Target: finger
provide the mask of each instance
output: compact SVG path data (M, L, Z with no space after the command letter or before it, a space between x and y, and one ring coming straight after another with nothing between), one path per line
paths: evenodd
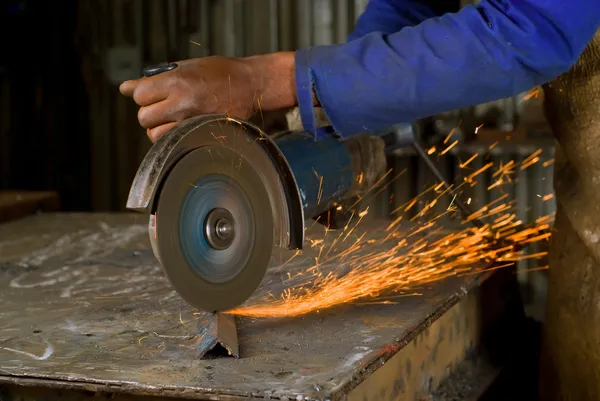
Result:
M133 93L133 98L136 103L141 106L147 106L165 100L169 95L170 80L166 72L164 76L159 75L152 77L140 79Z
M153 128L151 129L147 129L147 135L149 138L153 143L155 142L166 133L175 127L177 124L176 122L172 122L170 123L164 124Z
M138 112L138 121L143 128L149 129L178 120L173 115L168 101L160 101L160 102L145 106L140 108Z
M119 89L121 93L122 94L127 97L132 97L137 86L138 86L139 80L127 80L129 81L125 81L120 85Z

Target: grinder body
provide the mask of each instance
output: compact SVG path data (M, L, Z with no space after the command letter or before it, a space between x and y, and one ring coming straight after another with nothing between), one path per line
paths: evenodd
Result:
M306 132L286 132L269 136L250 123L221 115L194 117L180 123L156 142L143 159L132 184L126 208L149 215L149 236L153 251L174 288L184 300L196 308L209 312L223 311L237 307L246 301L261 283L270 261L273 246L295 250L303 249L306 220L326 213L347 197L360 172L360 166L353 165L353 160L345 143L331 131L317 140ZM403 124L381 134L388 149L412 144L414 140L414 124ZM177 63L163 63L144 68L142 75L149 77L176 69Z
M346 194L356 179L351 159L347 149L340 140L331 135L324 137L317 141L309 134L304 131L285 133L274 139L277 148L290 167L294 181L297 186L302 209L302 216L297 217L303 221L315 217L331 209L339 202L344 199ZM293 244L292 248L301 249L303 244Z

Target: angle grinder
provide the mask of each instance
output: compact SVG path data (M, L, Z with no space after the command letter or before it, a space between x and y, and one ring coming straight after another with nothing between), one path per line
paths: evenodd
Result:
M223 115L205 115L186 120L161 137L146 154L135 176L127 202L127 209L149 214L149 234L152 248L174 288L184 300L194 307L207 312L225 311L243 304L259 286L267 270L274 246L295 250L303 249L306 220L335 209L337 203L343 200L357 178L348 149L334 131L316 140L309 132L291 131L269 136L250 123ZM389 149L413 143L414 126L406 123L382 134ZM144 69L144 75L149 76L171 70L178 65L166 63Z

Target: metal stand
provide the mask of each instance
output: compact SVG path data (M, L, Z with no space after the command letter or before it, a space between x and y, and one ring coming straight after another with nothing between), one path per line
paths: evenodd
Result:
M239 346L235 321L235 317L218 312L216 313L206 313L200 317L197 324L198 332L198 341L196 346L197 352L197 358L202 359L209 352L215 350L219 347L226 351L228 355L239 359Z

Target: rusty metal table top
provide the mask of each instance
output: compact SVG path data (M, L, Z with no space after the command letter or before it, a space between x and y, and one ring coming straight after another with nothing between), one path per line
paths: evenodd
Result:
M476 281L475 276L447 279L427 290L424 296L405 297L396 305L343 306L303 317L283 319L238 319L241 360L226 358L199 360L195 357L193 337L196 329L193 312L173 291L149 248L145 216L126 214L49 214L31 217L0 225L0 382L20 383L34 378L45 385L69 388L110 388L120 392L204 399L236 399L246 397L289 399L325 399L347 391L359 383L400 347L409 342L415 332L456 303Z

